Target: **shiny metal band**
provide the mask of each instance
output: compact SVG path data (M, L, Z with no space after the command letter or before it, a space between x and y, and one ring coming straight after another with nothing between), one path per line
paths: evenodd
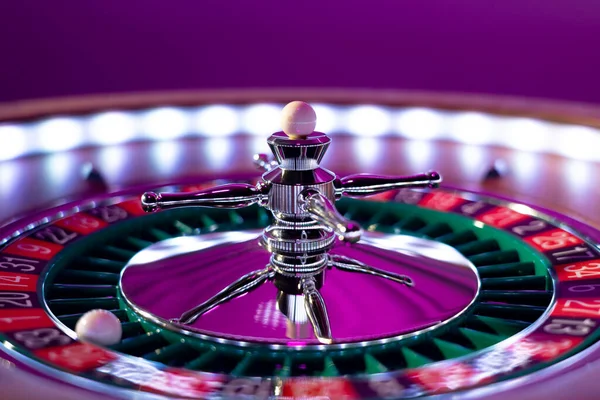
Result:
M274 230L267 231L266 229L262 237L262 244L266 247L269 252L284 254L297 254L314 253L328 251L333 246L336 236L332 231L328 236L314 239L294 239L286 240L279 237L273 236L270 233Z
M275 224L270 226L265 229L268 229L294 230L295 231L301 229L320 229L329 232L334 231L330 227L319 223L311 219L303 221L301 220L289 220L280 218L278 215L274 215L276 222Z
M285 170L304 171L313 170L319 167L318 161L314 159L311 159L300 157L296 158L284 158L279 166Z
M276 260L276 255L275 254L271 256L270 261L271 265L276 272L282 275L292 277L297 277L300 275L304 277L308 277L316 275L322 272L327 267L328 261L327 255L323 255L323 257L316 262L304 264L300 263L294 264L287 263Z
M308 217L312 215L302 209L299 200L300 193L306 189L310 188L318 191L333 202L335 199L335 189L332 182L327 182L327 183L308 185L288 185L273 183L270 191L268 195L268 208L274 213L280 213L286 215L292 215L297 218Z

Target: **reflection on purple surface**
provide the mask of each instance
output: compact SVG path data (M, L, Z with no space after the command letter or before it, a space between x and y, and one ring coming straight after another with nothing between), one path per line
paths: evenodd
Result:
M335 343L345 343L379 339L411 333L446 321L463 312L475 298L479 289L479 279L472 264L451 247L431 241L405 236L368 233L359 245L335 247L333 253L350 257L390 272L409 275L416 284L413 289L378 277L356 273L347 273L334 269L325 272L325 282L321 291L326 302ZM257 231L220 233L171 239L151 246L134 257L123 272L120 287L129 302L137 308L165 321L178 317L184 312L205 301L241 276L265 266L269 261L269 254L258 246ZM273 284L268 282L245 296L225 303L203 315L194 323L186 328L191 331L232 339L292 345L317 344L303 306L302 296L279 294L287 297L278 299L278 290Z

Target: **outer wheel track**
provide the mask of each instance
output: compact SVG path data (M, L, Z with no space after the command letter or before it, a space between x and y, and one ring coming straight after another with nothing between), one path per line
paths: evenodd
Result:
M158 241L174 237L218 230L246 229L264 226L268 223L268 216L264 210L255 208L237 211L214 210L190 213L176 212L174 216L155 218L156 223L145 229L138 228L108 242L68 264L47 287L45 294L50 310L71 330L80 316L85 312L95 308L105 308L116 314L122 322L124 338L112 349L151 361L197 370L243 376L335 376L349 374L376 373L403 368L412 368L436 361L463 356L495 344L527 327L544 312L552 297L552 292L546 289L548 276L536 274L534 262L522 261L517 251L505 248L496 240L488 238L480 239L474 229L456 228L445 222L429 221L416 215L403 215L385 210L373 213L358 203L340 207L344 214L371 229L406 234L433 239L453 246L475 264L481 276L482 287L479 302L472 313L447 330L420 341L377 346L367 350L338 351L322 354L271 353L266 354L207 345L201 348L165 332L147 331L143 321L129 320L125 311L120 308L116 297L119 272L136 252Z

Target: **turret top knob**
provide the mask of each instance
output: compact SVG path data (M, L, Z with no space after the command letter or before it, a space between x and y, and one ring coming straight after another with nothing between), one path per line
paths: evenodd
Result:
M284 170L293 170L297 171L312 170L318 168L321 160L331 141L329 137L323 133L315 132L316 122L316 114L313 108L307 103L300 101L293 101L285 106L282 112L282 127L283 131L272 134L267 141L275 157L280 168Z
M316 114L313 108L307 103L300 101L293 101L285 106L282 111L282 129L289 138L294 139L304 139L312 133L316 126Z

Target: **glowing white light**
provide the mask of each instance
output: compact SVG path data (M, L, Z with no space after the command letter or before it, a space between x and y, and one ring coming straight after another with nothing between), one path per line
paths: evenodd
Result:
M111 147L102 148L98 154L98 167L100 171L108 181L113 181L118 180L127 174L126 166L131 157L131 151L125 146L109 146Z
M190 117L189 113L181 109L171 108L159 108L147 112L142 115L142 132L152 139L159 140L168 140L182 136L190 131Z
M487 167L485 164L487 156L487 148L479 146L464 145L459 148L459 162L462 168L463 172L466 176L472 176L474 179L476 175L480 175L483 170Z
M281 111L282 107L274 105L264 104L261 104L248 107L243 111L242 122L242 128L247 132L254 135L258 135L266 137L275 132L281 130Z
M258 151L269 152L263 138L281 129L281 104L254 104L241 108L236 105L220 104L191 109L166 107L139 112L114 111L96 114L89 117L58 117L39 122L22 124L0 125L0 161L12 159L38 152L53 152L91 145L98 146L117 144L141 138L152 140L170 140L192 133L209 136L220 137L241 133L250 133L261 137L260 141L247 143ZM333 104L313 104L317 117L317 130L327 133L346 132L365 138L394 133L420 141L445 138L471 145L491 146L496 145L523 151L549 153L586 161L600 161L600 129L574 125L562 125L534 119L497 116L476 112L453 112L422 108L395 108L364 105L342 108ZM476 160L472 157L459 160L467 168L475 168ZM216 153L211 155L217 164L225 152L215 147ZM412 150L407 156L411 160L415 154ZM368 150L362 161L371 157ZM464 150L473 154L474 150Z
M27 150L27 131L23 126L11 125L0 126L0 160L7 160L18 157L25 154Z
M265 138L255 137L257 138L252 138L252 140L248 143L247 144L248 148L250 148L252 153L254 154L261 153L265 153L269 155L271 155L271 151L268 145L264 139Z
M381 148L382 144L381 140L377 140L376 138L366 137L362 137L352 141L354 149L354 156L360 167L370 167L376 163L381 160Z
M216 170L221 169L227 166L231 154L232 146L230 141L225 138L211 138L206 141L203 147L204 154L205 158L209 163L209 167Z
M339 131L340 127L339 115L337 110L331 106L327 105L319 104L314 104L313 108L315 111L317 118L316 131L327 133L333 133Z
M435 144L427 141L408 141L403 148L405 156L405 159L408 159L410 168L412 170L426 170L432 168L434 149Z
M45 178L52 184L58 186L65 187L66 182L72 182L79 177L80 169L78 169L82 166L77 164L75 159L72 154L67 152L67 153L54 154L43 158L44 172Z
M444 119L441 113L433 110L417 108L399 111L395 119L395 131L402 136L413 139L424 140L435 138L443 135L444 123Z
M452 117L448 126L448 133L451 139L467 144L479 145L484 144L490 144L495 133L494 128L494 118L480 113L470 112L460 113Z
M184 146L175 141L170 142L165 142L152 144L150 151L152 163L154 164L154 167L164 174L170 175L174 172L181 161L181 158Z
M107 112L93 116L88 123L88 131L91 141L103 145L108 145L122 143L126 142L134 138L136 133L136 120L131 113L119 112Z
M516 175L519 180L523 182L527 182L539 180L540 164L541 160L539 155L535 153L521 152L513 152L509 165L511 166L511 175Z
M377 136L389 133L391 129L392 121L390 113L381 107L373 106L358 106L348 110L346 121L346 130L351 133L363 136Z
M38 149L45 152L60 151L71 149L76 147L85 143L84 128L80 118L53 118L37 124L35 128L35 138L34 143L37 143Z
M591 164L584 161L576 160L566 160L566 166L562 170L565 182L575 191L582 191L594 181L594 166Z
M26 169L22 168L16 163L0 163L0 201L15 201L9 198L15 191L19 190L19 185L21 185L26 177Z
M525 151L544 151L551 142L551 135L550 124L537 120L522 118L505 118L502 124L501 131L497 137L499 144L507 147Z
M230 106L220 105L213 105L199 109L194 118L194 124L195 132L201 135L214 136L223 136L232 134L238 132L240 124L239 114L236 109Z
M552 143L554 146L553 151L564 156L577 159L592 161L600 161L600 130L589 127L575 126L557 126L557 140Z

